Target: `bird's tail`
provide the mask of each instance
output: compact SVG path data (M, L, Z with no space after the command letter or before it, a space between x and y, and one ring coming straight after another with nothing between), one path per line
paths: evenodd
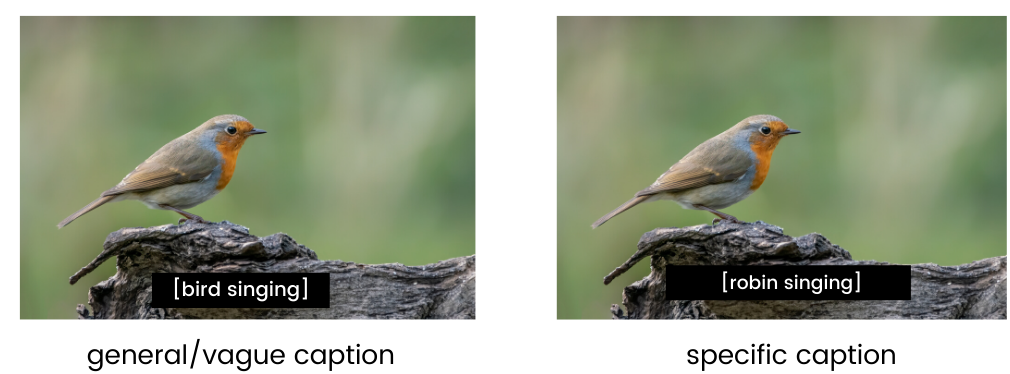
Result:
M109 195L100 197L74 213L62 221L57 225L58 228L62 228L73 221L79 217L100 206L114 199L120 195Z
M592 228L594 229L600 226L615 216L633 207L638 204L643 202L653 196L651 195L644 195L635 197L629 200L620 206L605 215L592 224Z

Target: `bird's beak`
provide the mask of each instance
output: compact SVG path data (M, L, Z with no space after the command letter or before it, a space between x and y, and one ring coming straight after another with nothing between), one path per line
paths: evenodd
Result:
M783 130L782 135L786 135L797 134L801 132L799 131L794 129L788 128L784 132Z
M253 128L252 130L248 132L248 136L249 135L263 134L267 132L266 131L259 129Z

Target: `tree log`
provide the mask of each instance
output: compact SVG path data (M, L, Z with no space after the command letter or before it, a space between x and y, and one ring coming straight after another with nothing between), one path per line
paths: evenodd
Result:
M107 237L100 255L70 279L71 285L112 256L117 256L117 274L89 289L90 313L84 305L77 306L78 317L84 319L180 319L213 318L246 319L324 319L346 318L379 319L475 319L475 255L450 259L423 266L406 266L399 264L364 265L351 262L318 260L316 254L287 235L279 233L262 238L250 235L247 228L226 221L219 223L201 223L187 222L181 225L166 225L147 228L125 228L112 233ZM272 309L268 308L151 308L151 274L157 273L330 273L330 309L303 308Z
M1007 295L1006 256L989 258L958 266L939 266L935 264L912 264L911 300L860 301L831 300L813 301L791 300L735 301L697 300L665 300L666 265L883 265L888 263L853 260L848 252L816 232L796 238L784 235L782 228L758 221L754 223L739 223L721 222L715 226L703 225L681 228L659 228L644 234L638 244L638 251L626 262L604 278L605 285L644 258L651 256L651 274L625 288L623 294L624 311L616 303L610 308L614 319L1007 319Z

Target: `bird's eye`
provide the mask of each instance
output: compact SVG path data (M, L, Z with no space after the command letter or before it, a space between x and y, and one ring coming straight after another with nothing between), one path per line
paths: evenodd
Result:
M767 126L764 126L760 128L760 132L765 135L769 135L771 133L771 129Z
M229 126L226 128L226 132L231 135L235 135L237 133L237 129L233 126Z

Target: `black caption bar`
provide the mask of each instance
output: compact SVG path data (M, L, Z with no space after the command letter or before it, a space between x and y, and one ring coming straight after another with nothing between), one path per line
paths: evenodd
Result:
M152 275L152 307L159 308L329 308L330 294L329 273L157 273Z
M911 300L911 265L791 266L736 266L668 265L666 269L666 300Z

